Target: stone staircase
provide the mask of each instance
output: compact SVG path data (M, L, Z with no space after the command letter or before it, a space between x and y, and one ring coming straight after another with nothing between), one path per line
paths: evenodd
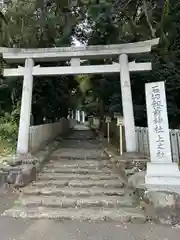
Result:
M65 140L61 148L57 150L52 154L49 162L44 167L37 177L36 181L28 186L23 188L20 196L11 209L6 210L2 215L16 217L38 219L44 218L62 220L111 220L123 222L145 222L146 219L143 213L137 205L136 200L132 197L130 193L126 188L126 184L118 173L114 173L112 165L105 154L101 145L95 138L91 131L75 131L70 137Z

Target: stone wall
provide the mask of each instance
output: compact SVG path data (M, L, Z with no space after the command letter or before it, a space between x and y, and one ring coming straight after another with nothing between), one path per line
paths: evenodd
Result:
M29 150L32 152L34 152L38 150L44 145L58 136L66 133L69 131L70 125L68 120L64 118L63 118L58 122L52 123L34 126L32 126L30 127L29 138Z

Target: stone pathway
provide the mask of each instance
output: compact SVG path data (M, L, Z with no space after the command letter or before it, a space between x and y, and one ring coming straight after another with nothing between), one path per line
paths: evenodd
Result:
M134 199L129 195L124 183L119 174L115 173L112 166L104 154L100 144L89 131L77 131L64 141L62 147L53 153L49 161L37 178L37 181L24 188L21 195L12 207L12 202L19 197L10 192L5 194L3 188L0 194L0 213L4 213L0 217L0 231L2 240L57 240L61 239L66 240L82 240L86 239L97 240L117 240L121 239L128 240L179 240L180 228L173 228L169 226L162 226L145 222L145 218L142 212L138 208ZM111 220L109 221L91 221L93 220ZM81 221L83 220L92 220L90 221ZM132 224L126 222L134 222Z
M22 189L22 193L18 200L14 203L13 207L7 210L3 214L3 216L10 216L28 219L45 219L68 220L82 220L97 221L104 220L117 221L122 223L127 222L145 222L146 218L137 205L135 199L132 198L126 189L125 183L118 174L113 171L113 167L105 154L101 145L95 138L92 132L84 129L83 131L77 130L63 142L62 146L51 155L50 160L44 167L41 173L37 176L37 180L28 186Z

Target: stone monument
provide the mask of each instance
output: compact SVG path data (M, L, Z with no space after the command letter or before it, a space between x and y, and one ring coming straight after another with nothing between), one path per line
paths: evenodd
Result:
M148 123L149 142L150 150L150 158L151 162L147 164L147 172L145 178L145 183L155 185L180 185L180 172L177 163L172 162L171 147L170 143L169 128L167 112L166 100L165 91L165 86L163 81L159 82L147 83L145 87L146 89L146 103Z

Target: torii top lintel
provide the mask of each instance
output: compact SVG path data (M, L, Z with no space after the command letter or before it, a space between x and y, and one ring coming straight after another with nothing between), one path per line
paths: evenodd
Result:
M16 63L24 62L26 58L31 58L37 61L42 62L51 61L68 60L76 57L82 59L97 58L101 58L109 56L116 56L122 54L133 54L150 52L153 46L157 45L159 42L159 38L155 39L133 43L120 44L106 45L99 45L85 46L75 47L45 48L28 49L14 48L0 48L0 52L3 54L3 58L8 62L18 62Z

